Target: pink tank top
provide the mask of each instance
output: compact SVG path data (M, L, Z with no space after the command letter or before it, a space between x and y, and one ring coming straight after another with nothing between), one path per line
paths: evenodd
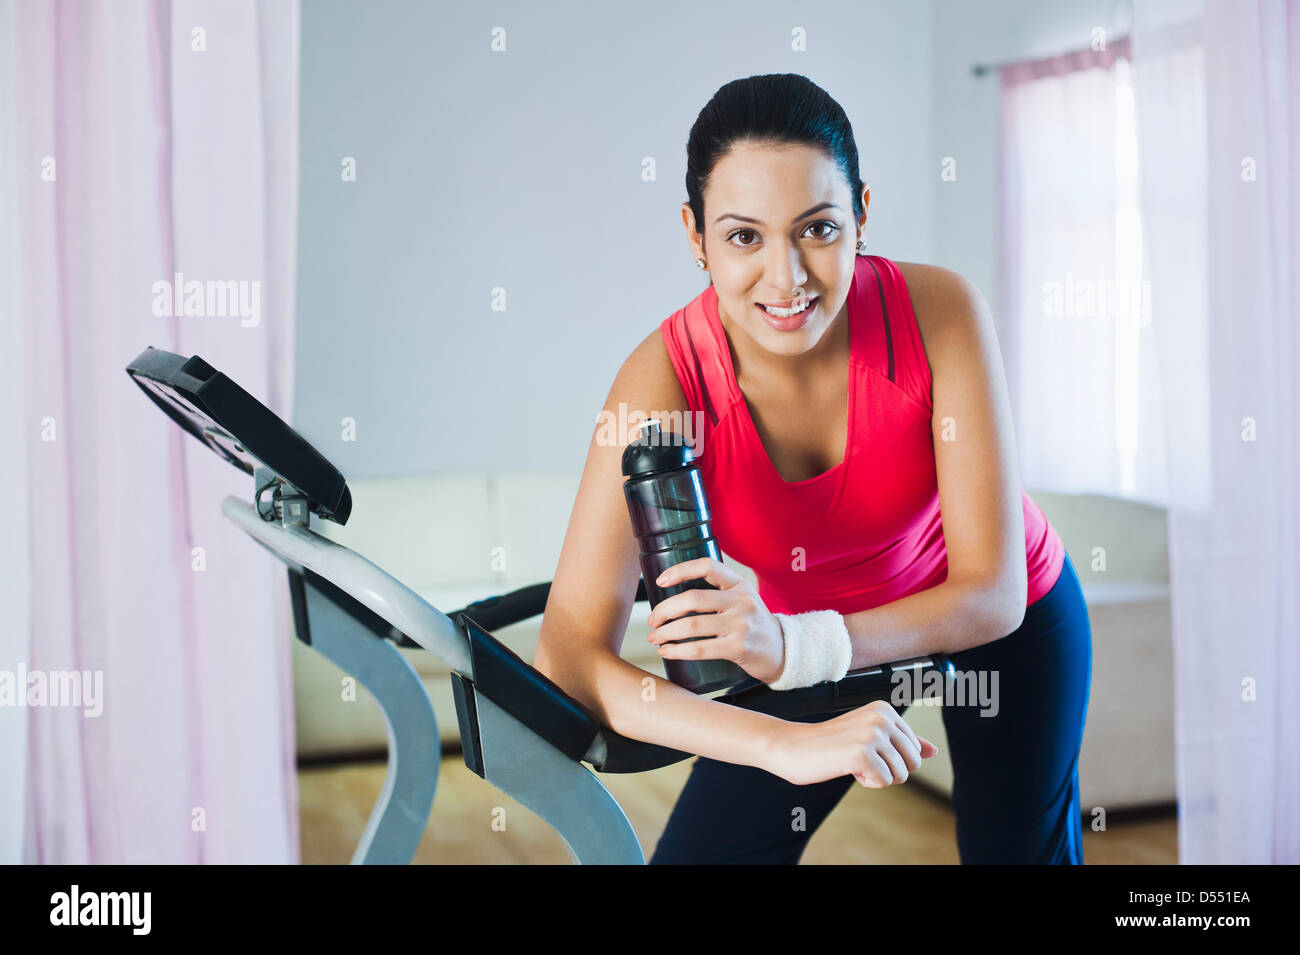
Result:
M888 258L859 254L847 302L851 353L848 404L848 438L845 459L832 470L802 481L785 482L767 456L738 385L713 285L661 323L661 332L694 421L702 424L699 466L720 550L756 573L761 597L770 611L788 614L829 608L846 614L882 605L944 582L948 574L932 435L931 375L903 275ZM1041 510L1022 489L1028 583L1027 606L1050 591L1062 568L1066 549Z

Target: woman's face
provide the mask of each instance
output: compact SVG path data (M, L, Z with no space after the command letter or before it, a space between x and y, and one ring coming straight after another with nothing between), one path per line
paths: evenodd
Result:
M682 213L696 255L705 257L717 294L722 319L732 328L742 329L758 346L776 355L793 356L808 352L818 344L845 304L855 269L856 244L865 222L869 190L864 187L862 220L855 219L850 188L833 162L818 149L802 145L737 145L716 164L704 193L704 222L696 224L688 203ZM775 315L765 305L779 309Z

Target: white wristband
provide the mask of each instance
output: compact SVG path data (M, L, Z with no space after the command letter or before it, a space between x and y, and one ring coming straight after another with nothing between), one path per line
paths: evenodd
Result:
M839 681L848 671L852 653L851 641L842 615L832 610L822 610L793 615L775 614L782 627L784 643L784 667L779 679L768 684L773 690L786 690L810 686L823 681Z

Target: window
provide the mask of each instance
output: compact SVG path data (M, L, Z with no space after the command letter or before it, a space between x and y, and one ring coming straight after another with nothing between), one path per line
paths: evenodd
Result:
M1163 459L1150 324L1150 283L1143 278L1138 149L1134 93L1126 41L1101 52L1088 51L1002 68L1001 285L999 292L999 329L1016 427L1022 482L1028 487L1070 493L1095 493L1160 502L1164 495Z

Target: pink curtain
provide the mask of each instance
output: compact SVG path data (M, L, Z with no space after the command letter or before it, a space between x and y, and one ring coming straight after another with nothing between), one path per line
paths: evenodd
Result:
M1300 730L1294 681L1300 666L1300 378L1300 196L1295 179L1300 157L1300 4L1292 0L1145 0L1135 5L1132 39L1146 261L1159 359L1169 482L1169 517L1175 663L1177 772L1181 863L1300 863Z
M253 483L173 425L128 378L123 367L148 345L207 359L288 419L290 415L297 208L298 8L296 0L56 2L14 4L5 11L15 56L0 59L17 107L0 113L16 194L0 278L4 345L21 349L21 384L6 392L3 433L19 437L26 474L9 489L25 500L25 536L5 551L26 556L27 579L0 581L0 600L27 608L27 617L3 644L0 669L82 674L85 687L102 675L101 708L42 705L0 723L4 752L23 752L22 861L41 863L287 863L299 859L287 597L272 563L219 513L224 494L250 495ZM157 286L181 273L183 282L234 283L244 296L222 314L166 314ZM0 849L14 855L11 792L0 831Z
M1023 482L1030 486L1075 494L1089 493L1164 503L1165 481L1150 331L1140 279L1141 245L1129 39L1112 37L1102 50L1086 50L1000 67L1000 214L999 339L1003 349Z

